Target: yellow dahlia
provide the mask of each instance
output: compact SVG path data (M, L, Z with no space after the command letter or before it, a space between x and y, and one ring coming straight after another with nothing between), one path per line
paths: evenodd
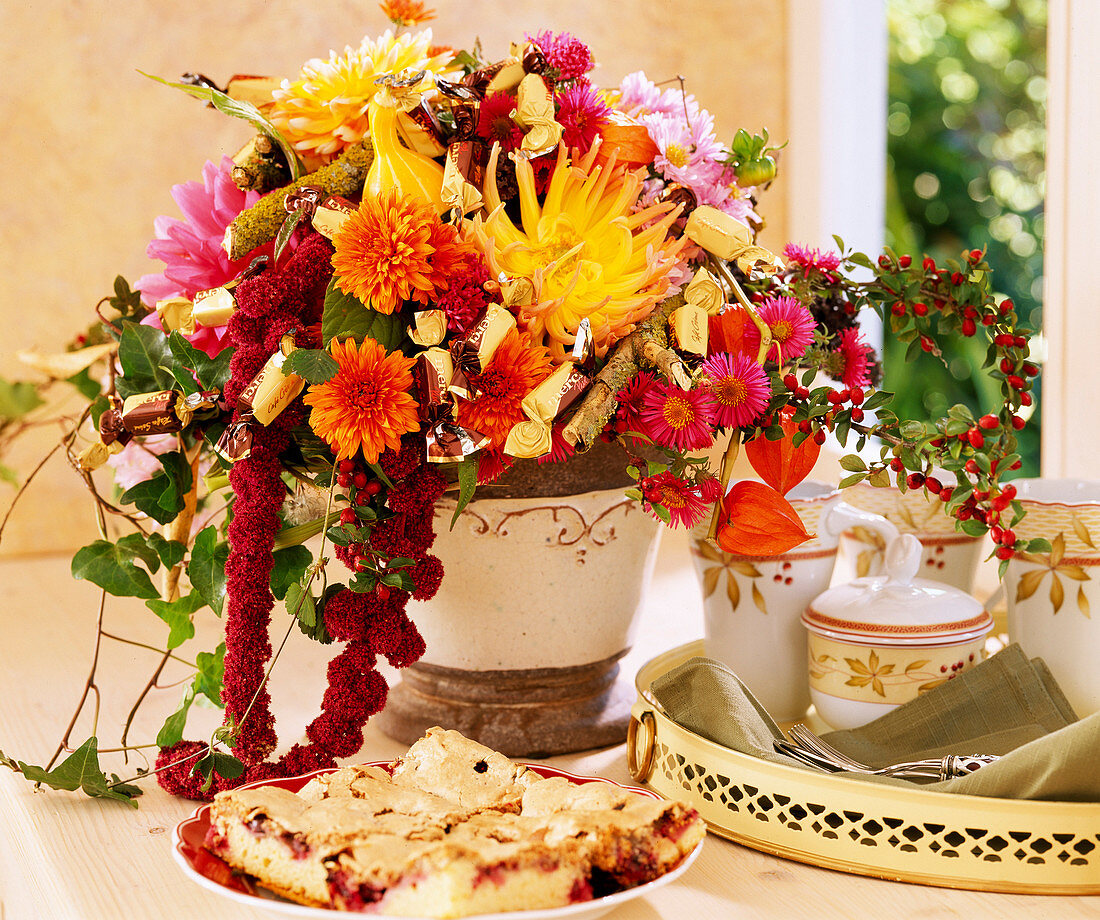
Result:
M614 152L604 166L597 165L598 143L581 159L570 164L563 146L559 146L557 165L541 208L537 200L532 166L525 158L514 156L522 225L515 226L502 206L495 177L499 147L493 147L483 193L488 217L475 219L474 231L494 274L530 278L538 295L534 304L520 308L519 319L536 341L545 341L553 357L560 361L572 345L581 319L589 318L599 355L634 328L634 324L647 317L669 288L668 274L685 242L668 238L667 231L678 213L668 205L654 205L634 212L646 171L629 171L617 165Z
M275 103L269 117L300 153L314 158L331 159L369 134L368 103L379 87L374 82L376 77L403 70L443 72L452 55L446 53L431 55L432 31L428 29L421 32L406 34L396 38L390 29L374 41L366 37L357 49L346 47L343 56L332 51L327 61L318 58L308 61L295 82L285 81L273 94Z
M411 370L414 360L396 352L390 354L375 340L367 337L360 345L351 339L331 342L330 352L340 365L337 374L325 383L311 386L303 400L311 407L310 425L314 432L326 441L340 459L350 458L361 451L367 462L374 463L387 447L399 451L401 435L419 430L418 404L408 392L413 383Z

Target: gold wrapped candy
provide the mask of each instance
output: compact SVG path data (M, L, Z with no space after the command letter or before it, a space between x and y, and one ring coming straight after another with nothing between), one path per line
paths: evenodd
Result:
M688 303L672 312L669 317L669 324L673 345L682 352L703 357L707 355L708 339L708 321L706 309L692 303Z
M515 424L510 430L504 446L504 452L509 455L521 459L534 459L548 454L552 447L552 430L550 426L533 420L527 420Z
M685 226L684 232L687 237L705 250L723 261L737 260L739 269L747 273L755 269L771 274L783 268L782 260L768 250L755 245L752 230L729 215L711 206L699 206L692 211Z
M224 286L196 293L192 309L192 317L195 323L207 327L225 326L237 309L235 299L230 291Z
M443 340L447 331L447 322L446 313L442 310L426 310L413 312L414 326L407 327L407 332L413 343L423 348L439 345Z
M532 73L523 77L519 84L517 92L517 108L512 114L512 119L526 133L519 149L529 160L544 155L556 149L561 139L564 128L556 119L552 93L541 75Z
M725 294L721 286L711 273L704 267L700 267L696 272L691 281L683 291L685 301L704 309L709 316L718 314L726 304Z
M464 336L451 342L450 354L455 364L449 387L450 392L468 400L473 394L468 378L482 374L494 353L507 334L516 327L515 317L506 309L498 304L490 303Z
M238 397L238 409L242 412L249 412L260 425L266 426L284 410L304 389L305 381L293 373L287 374L282 369L286 358L296 349L291 335L285 335L281 341L280 350L270 357L265 365Z
M162 327L165 332L178 331L186 335L192 335L196 330L192 301L186 298L177 296L158 301L155 308Z
M331 241L349 216L358 210L358 205L340 196L329 196L319 203L313 214L311 223L314 229Z

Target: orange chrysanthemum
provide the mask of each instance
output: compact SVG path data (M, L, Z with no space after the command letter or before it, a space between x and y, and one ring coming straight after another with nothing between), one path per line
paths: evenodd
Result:
M411 368L414 361L397 352L390 354L375 340L368 338L358 345L353 339L331 342L330 352L340 366L337 374L325 383L311 386L305 397L305 403L311 407L310 424L315 433L326 441L340 459L350 458L360 451L368 463L376 462L381 452L387 448L399 451L401 435L419 430L418 404L408 391L413 383Z
M551 366L547 348L533 343L529 334L513 329L505 337L496 350L485 372L471 379L478 392L476 399L461 404L458 414L458 423L462 426L479 432L491 438L495 448L502 448L513 425L527 418L521 408L522 399L539 383L549 375Z
M423 0L384 0L379 5L385 16L395 25L399 27L414 27L435 17L435 10L426 8Z

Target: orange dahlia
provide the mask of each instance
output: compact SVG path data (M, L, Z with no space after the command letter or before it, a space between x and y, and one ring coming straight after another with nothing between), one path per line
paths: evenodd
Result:
M474 400L461 403L458 414L458 423L462 426L479 432L491 438L495 448L502 448L513 425L527 418L520 405L525 396L551 372L551 365L547 348L533 343L529 334L513 329L505 337L494 353L485 372L470 379L478 393Z
M418 25L435 17L435 9L426 8L424 0L384 0L379 5L384 14L393 24L399 27L410 27Z
M311 386L305 397L305 403L311 407L310 424L315 433L326 441L340 459L350 458L360 451L368 463L376 462L380 453L387 448L399 451L401 435L419 430L418 404L408 391L413 383L411 370L414 360L397 352L390 354L375 340L367 337L360 345L351 339L331 342L330 352L340 366L336 375L325 383Z

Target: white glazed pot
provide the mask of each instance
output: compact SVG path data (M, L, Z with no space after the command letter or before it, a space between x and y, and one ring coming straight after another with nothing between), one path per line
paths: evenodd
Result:
M803 482L786 495L813 539L782 555L770 557L734 556L705 541L706 527L703 523L692 533L692 553L704 596L706 654L731 668L777 721L801 720L810 704L805 665L807 640L800 618L807 604L828 586L833 570L840 532L859 525L890 539L897 531L884 519L859 511L840 501L837 490L823 483Z
M1100 481L1023 479L1013 482L1027 515L1013 528L1020 539L1046 538L1052 543L1052 553L1018 554L1009 563L1005 578L1010 639L1018 642L1029 655L1042 657L1078 715L1084 717L1100 709L1100 570Z
M382 729L399 740L412 742L435 723L456 729L511 756L541 756L616 743L624 738L632 695L629 683L617 684L618 660L630 649L656 555L661 526L618 488L562 497L488 498L472 501L449 531L456 502L446 498L437 504L435 553L443 562L445 574L439 593L428 602L409 604L408 613L427 642L423 659L404 671L379 718Z

